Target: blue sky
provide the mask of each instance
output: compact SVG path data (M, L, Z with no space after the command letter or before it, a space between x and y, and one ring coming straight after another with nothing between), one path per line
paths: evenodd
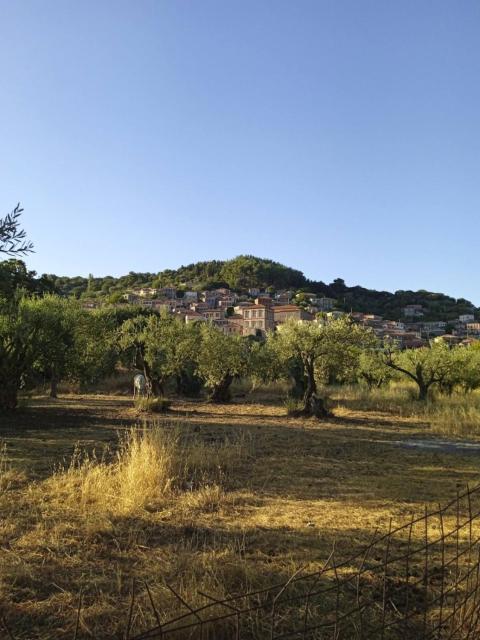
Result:
M269 257L303 270L308 277L328 281L341 276L348 283L389 290L427 288L480 302L477 254L480 223L480 3L476 0L374 0L256 0L94 1L52 0L11 2L0 0L0 141L0 209L4 214L20 200L25 209L24 224L37 250L27 263L39 273L117 275L133 271L157 271L204 259L223 259L246 253Z

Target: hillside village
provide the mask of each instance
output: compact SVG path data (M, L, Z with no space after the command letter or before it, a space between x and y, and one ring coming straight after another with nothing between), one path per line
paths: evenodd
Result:
M465 326L474 323L480 311L468 300L426 290L398 290L394 292L371 289L357 285L347 285L343 279L337 278L329 283L309 279L300 271L269 259L248 255L241 255L226 261L214 260L194 263L174 269L167 269L156 273L131 271L124 276L87 277L69 277L44 274L38 282L29 286L34 292L39 285L60 295L79 298L85 303L94 306L129 302L178 312L195 311L202 315L202 303L208 305L203 311L223 310L227 318L233 314L246 321L239 308L260 298L271 300L272 306L296 305L302 309L285 310L284 314L300 314L304 320L314 319L318 313L341 312L366 314L368 322L381 322L377 316L386 320L398 322L408 326L396 329L423 333L429 337L445 334L457 335L463 338L474 334L477 328ZM221 313L213 316L214 320L225 320ZM275 324L282 317L281 312L277 309ZM18 279L14 271L10 279ZM0 291L3 282L0 271ZM229 323L233 327L234 318Z
M211 322L221 331L228 334L264 336L269 331L290 320L306 322L320 322L341 317L348 314L355 322L371 328L380 339L391 338L402 348L415 348L423 346L431 340L442 341L452 344L466 344L480 338L480 323L473 312L459 315L455 321L438 320L434 321L424 320L425 311L422 305L406 305L402 310L403 317L396 320L390 320L376 314L353 311L349 312L338 309L338 301L333 298L303 292L298 294L291 290L281 290L274 292L251 288L243 295L224 287L210 290L196 291L180 290L172 285L160 288L146 287L132 289L123 295L123 302L164 313L172 314L187 323L198 322ZM84 306L91 308L96 307L99 302L85 301Z

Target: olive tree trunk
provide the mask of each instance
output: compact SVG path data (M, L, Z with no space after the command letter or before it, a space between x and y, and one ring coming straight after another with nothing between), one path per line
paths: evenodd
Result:
M423 401L427 400L428 396L429 385L428 385L422 381L417 380L418 387L419 389L418 396L418 400Z
M14 378L10 378L6 379L0 380L0 411L9 411L13 410L17 407L18 401L18 395L19 381Z
M58 394L58 380L55 368L52 368L50 386L50 397L53 398L57 398Z
M325 401L317 395L317 386L315 378L315 370L313 361L305 362L305 373L307 382L305 392L303 398L303 408L302 413L307 416L312 416L321 419L327 418L330 414L325 405Z
M227 402L230 400L230 386L233 381L233 377L231 374L227 374L218 384L213 387L210 397L210 401L218 403Z

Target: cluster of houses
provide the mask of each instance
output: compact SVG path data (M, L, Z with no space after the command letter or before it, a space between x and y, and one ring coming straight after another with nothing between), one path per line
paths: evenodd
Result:
M382 339L392 339L403 348L415 348L424 346L431 341L440 342L445 342L452 345L459 344L466 344L480 338L480 322L475 322L475 316L471 314L460 315L457 320L449 322L443 321L420 321L418 314L414 322L406 320L411 318L407 306L404 310L404 320L400 321L385 320L380 316L372 314L355 313L351 314L355 321L372 328L376 335ZM409 305L419 307L419 305Z
M302 321L322 321L326 318L335 319L345 315L344 311L335 310L336 300L328 297L304 296L301 304L294 304L294 291L279 291L274 294L256 289L250 289L246 295L239 295L227 288L202 291L180 291L173 287L156 288L146 287L133 290L123 295L126 302L175 315L187 323L196 322L210 322L227 334L248 335L263 335L289 320ZM379 338L393 340L403 348L416 348L426 345L430 340L443 341L452 344L466 344L480 338L480 322L476 321L473 313L461 315L454 321L423 321L425 311L421 305L408 305L403 308L403 318L397 321L387 320L375 314L353 312L349 314L355 322L371 328Z
M157 310L174 314L187 322L211 322L225 333L243 335L264 335L269 331L291 319L307 321L315 321L317 313L337 314L333 309L337 300L332 298L322 297L311 297L307 305L301 306L292 303L293 291L280 291L273 294L253 288L248 290L248 294L239 295L227 288L202 291L177 291L173 286L158 289L146 287L126 293L123 298L130 304L136 304Z
M405 320L409 320L406 326L413 331L420 333L421 337L428 340L433 339L440 339L449 340L453 343L467 340L480 338L480 322L477 321L473 312L466 313L459 315L457 319L448 321L423 321L422 319L425 314L425 309L420 305L407 305L403 310ZM448 327L449 331L447 335L446 331Z

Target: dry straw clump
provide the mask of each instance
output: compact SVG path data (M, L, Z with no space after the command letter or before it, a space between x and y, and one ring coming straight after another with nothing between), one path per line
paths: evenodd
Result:
M244 440L213 442L206 442L187 428L157 425L153 427L131 429L121 438L117 452L113 455L107 451L99 458L95 454L87 455L77 449L69 466L58 469L44 484L43 490L54 499L60 500L64 507L85 513L91 512L113 515L125 515L139 510L161 508L169 499L185 496L192 505L205 503L210 511L212 501L217 503L234 468L244 458L246 451Z

